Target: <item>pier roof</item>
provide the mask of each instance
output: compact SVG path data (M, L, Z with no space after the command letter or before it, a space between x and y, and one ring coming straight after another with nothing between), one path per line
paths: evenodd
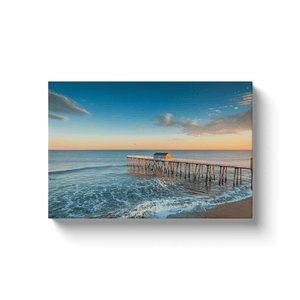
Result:
M166 155L170 153L168 153L154 153L154 155Z

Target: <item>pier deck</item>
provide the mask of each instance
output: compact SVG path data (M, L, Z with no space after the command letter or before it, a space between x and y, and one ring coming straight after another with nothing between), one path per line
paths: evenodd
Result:
M234 186L242 183L242 170L251 170L251 190L252 188L253 160L251 157L250 163L250 167L239 166L233 165L214 163L216 162L203 161L179 159L174 158L170 159L155 159L149 156L143 156L127 155L127 165L135 166L143 168L147 170L157 171L163 173L179 175L183 175L190 178L191 176L191 168L192 170L192 174L195 180L200 177L204 178L204 166L206 166L206 172L205 179L206 183L216 178L215 173L215 167L219 167L219 185L223 184L227 182L227 169L232 167L235 171L234 173L233 184Z

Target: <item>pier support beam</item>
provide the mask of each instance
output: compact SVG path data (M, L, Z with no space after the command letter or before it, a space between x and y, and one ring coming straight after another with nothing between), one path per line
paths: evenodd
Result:
M238 185L238 181L239 173L239 168L237 168L237 174L236 181L236 185Z
M224 183L224 179L225 171L225 167L223 167L222 170L222 186Z
M201 178L201 172L203 165L199 165L199 181Z
M208 176L209 166L207 164L206 175L206 180L205 180L207 184L208 179Z
M240 184L242 184L242 169L240 169Z
M195 164L195 169L194 180L196 180L198 173L198 169L199 165Z
M237 170L235 167L234 177L233 182L234 187L235 185L235 183Z

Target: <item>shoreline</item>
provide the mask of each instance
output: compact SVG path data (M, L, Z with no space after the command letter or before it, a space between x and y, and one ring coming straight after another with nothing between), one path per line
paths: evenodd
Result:
M235 202L221 204L205 211L197 212L184 212L172 215L168 215L167 218L244 218L253 218L253 204L252 197L251 197Z

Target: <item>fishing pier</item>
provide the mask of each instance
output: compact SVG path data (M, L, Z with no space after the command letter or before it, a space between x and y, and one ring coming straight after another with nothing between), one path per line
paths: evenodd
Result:
M185 178L189 178L193 177L194 180L201 177L205 179L206 184L213 180L216 180L216 169L219 168L219 185L222 185L227 182L227 172L228 168L234 169L233 185L235 186L242 183L242 170L251 170L251 190L253 185L253 160L251 157L250 163L250 167L237 166L220 164L215 163L191 160L177 159L172 158L170 159L166 159L159 157L142 156L128 155L127 158L127 166L131 166L134 168L142 168L146 170L154 171L162 173L173 174L177 176L184 176Z

